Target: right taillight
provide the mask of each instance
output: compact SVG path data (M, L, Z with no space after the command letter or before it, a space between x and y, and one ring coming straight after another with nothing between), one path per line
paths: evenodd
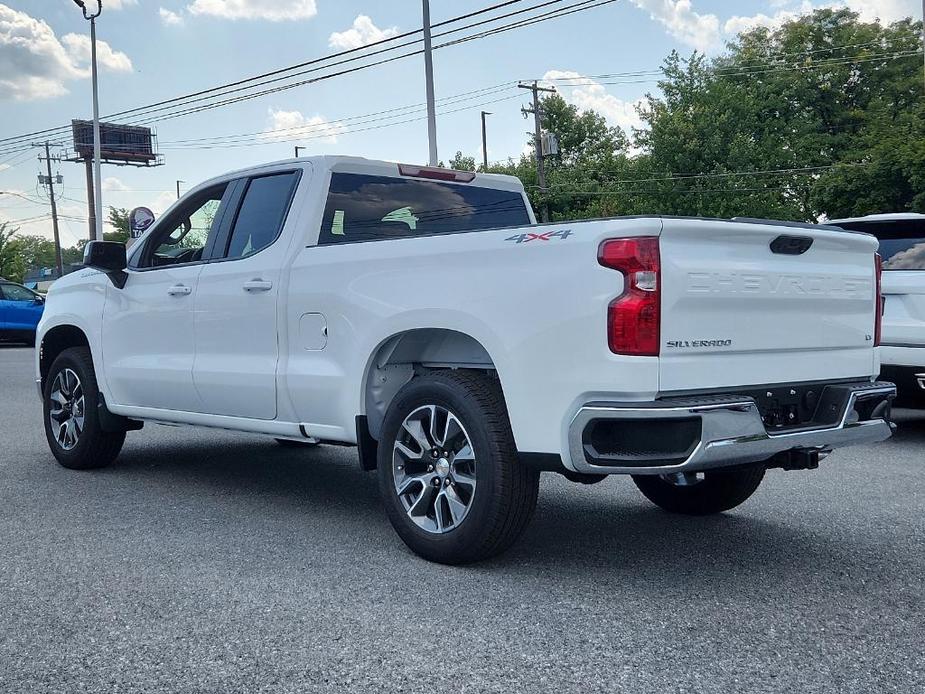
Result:
M879 254L875 254L876 299L874 338L874 346L880 346L881 342L883 311L884 313L884 300L882 292L882 259Z
M660 343L660 256L657 236L607 240L600 245L598 256L599 263L605 267L620 271L625 279L623 293L611 302L608 308L608 342L610 350L617 354L640 356L658 356Z

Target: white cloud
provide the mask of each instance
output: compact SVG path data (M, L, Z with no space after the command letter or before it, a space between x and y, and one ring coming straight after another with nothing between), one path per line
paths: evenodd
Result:
M65 35L60 41L48 23L0 3L0 99L29 100L51 98L67 93L67 83L72 80L89 78L89 39L75 34ZM124 53L113 51L106 42L98 41L98 51L101 66L106 69L121 71L131 70L131 61Z
M759 27L765 27L774 30L789 22L811 13L817 9L846 7L858 13L862 21L871 22L879 20L888 23L910 16L916 17L918 12L918 0L843 0L836 2L826 2L814 3L809 0L802 0L798 3L793 0L773 0L771 5L782 8L772 15L761 13L751 16L733 16L726 21L723 28L726 33L731 35Z
M256 19L272 21L300 20L313 18L317 13L316 0L194 0L187 8L192 15L206 15L235 20L240 19Z
M395 36L399 32L396 27L381 29L375 26L370 17L361 14L355 18L351 28L344 31L332 33L329 38L329 47L345 50L357 48Z
M625 101L607 92L603 85L574 71L550 70L543 76L544 81L556 80L555 85L563 98L583 111L593 110L605 117L610 124L620 126L630 135L632 128L642 129L643 123L637 112L636 107L643 102L642 98L632 101Z
M320 140L329 144L336 144L338 136L347 129L343 124L331 123L319 114L308 118L299 111L290 111L278 110L270 108L268 112L268 126L261 138L272 141L283 141L297 139L301 137Z
M0 172L1 172L10 168L10 165L6 164L0 164Z
M921 12L921 6L918 0L845 0L844 4L860 14L862 21L873 21L877 19L887 23L911 16L916 18Z
M177 201L176 191L165 191L160 193L149 206L156 216L160 216L172 205Z
M166 8L160 7L159 10L159 16L163 24L167 26L176 26L184 24L184 19L181 15Z
M137 0L106 0L106 10L119 10L131 5L138 5ZM88 3L88 7L91 12L94 8L93 0Z
M130 189L117 177L108 177L102 180L102 191L126 191Z
M97 61L100 68L116 72L131 72L133 68L131 60L124 52L115 51L105 42L97 40ZM91 55L91 45L89 36L82 34L68 34L63 36L61 40L75 64L80 65L81 69L89 70Z
M665 26L669 34L684 43L702 51L708 51L718 46L720 37L720 21L715 14L701 14L693 10L692 0L631 0L638 8L648 11L651 17Z

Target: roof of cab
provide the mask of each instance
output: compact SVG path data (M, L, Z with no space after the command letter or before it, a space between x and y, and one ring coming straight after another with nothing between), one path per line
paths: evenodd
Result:
M226 173L201 184L197 188L212 182L261 173L291 166L300 166L304 168L306 164L336 172L345 172L396 177L400 176L398 169L399 163L380 160L374 160L361 157L338 155L318 155L306 157L293 158L270 162ZM475 178L471 183L459 185L481 185L506 190L523 191L523 184L517 177L508 175L477 173Z

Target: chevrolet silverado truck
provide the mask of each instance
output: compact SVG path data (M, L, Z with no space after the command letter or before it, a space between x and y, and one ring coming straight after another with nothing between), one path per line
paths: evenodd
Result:
M95 240L86 246L85 268L54 283L38 331L36 372L48 445L63 467L86 470L114 462L128 433L148 422L205 426L265 435L295 448L326 443L356 446L361 467L377 471L383 505L397 533L415 553L444 564L476 561L502 552L520 536L536 506L540 471L555 471L576 482L593 483L615 474L630 475L645 497L669 512L710 515L732 509L754 494L768 468L811 469L835 447L888 439L893 384L878 382L879 267L875 237L821 227L761 221L638 217L538 225L517 178L339 157L294 159L228 174L199 185L176 203L131 246Z
M833 221L828 224L848 230L866 232L876 237L879 243L879 252L883 260L882 292L883 296L883 338L880 350L881 366L881 377L897 385L898 396L894 404L916 408L925 408L925 214L909 213L888 213Z

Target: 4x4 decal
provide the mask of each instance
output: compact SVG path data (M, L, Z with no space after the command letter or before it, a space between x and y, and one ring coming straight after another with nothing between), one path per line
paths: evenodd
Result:
M528 233L518 234L505 239L505 241L514 242L518 244L534 241L549 241L556 237L562 240L567 239L573 232L570 230L560 230L558 231L550 231L539 234L535 233Z

